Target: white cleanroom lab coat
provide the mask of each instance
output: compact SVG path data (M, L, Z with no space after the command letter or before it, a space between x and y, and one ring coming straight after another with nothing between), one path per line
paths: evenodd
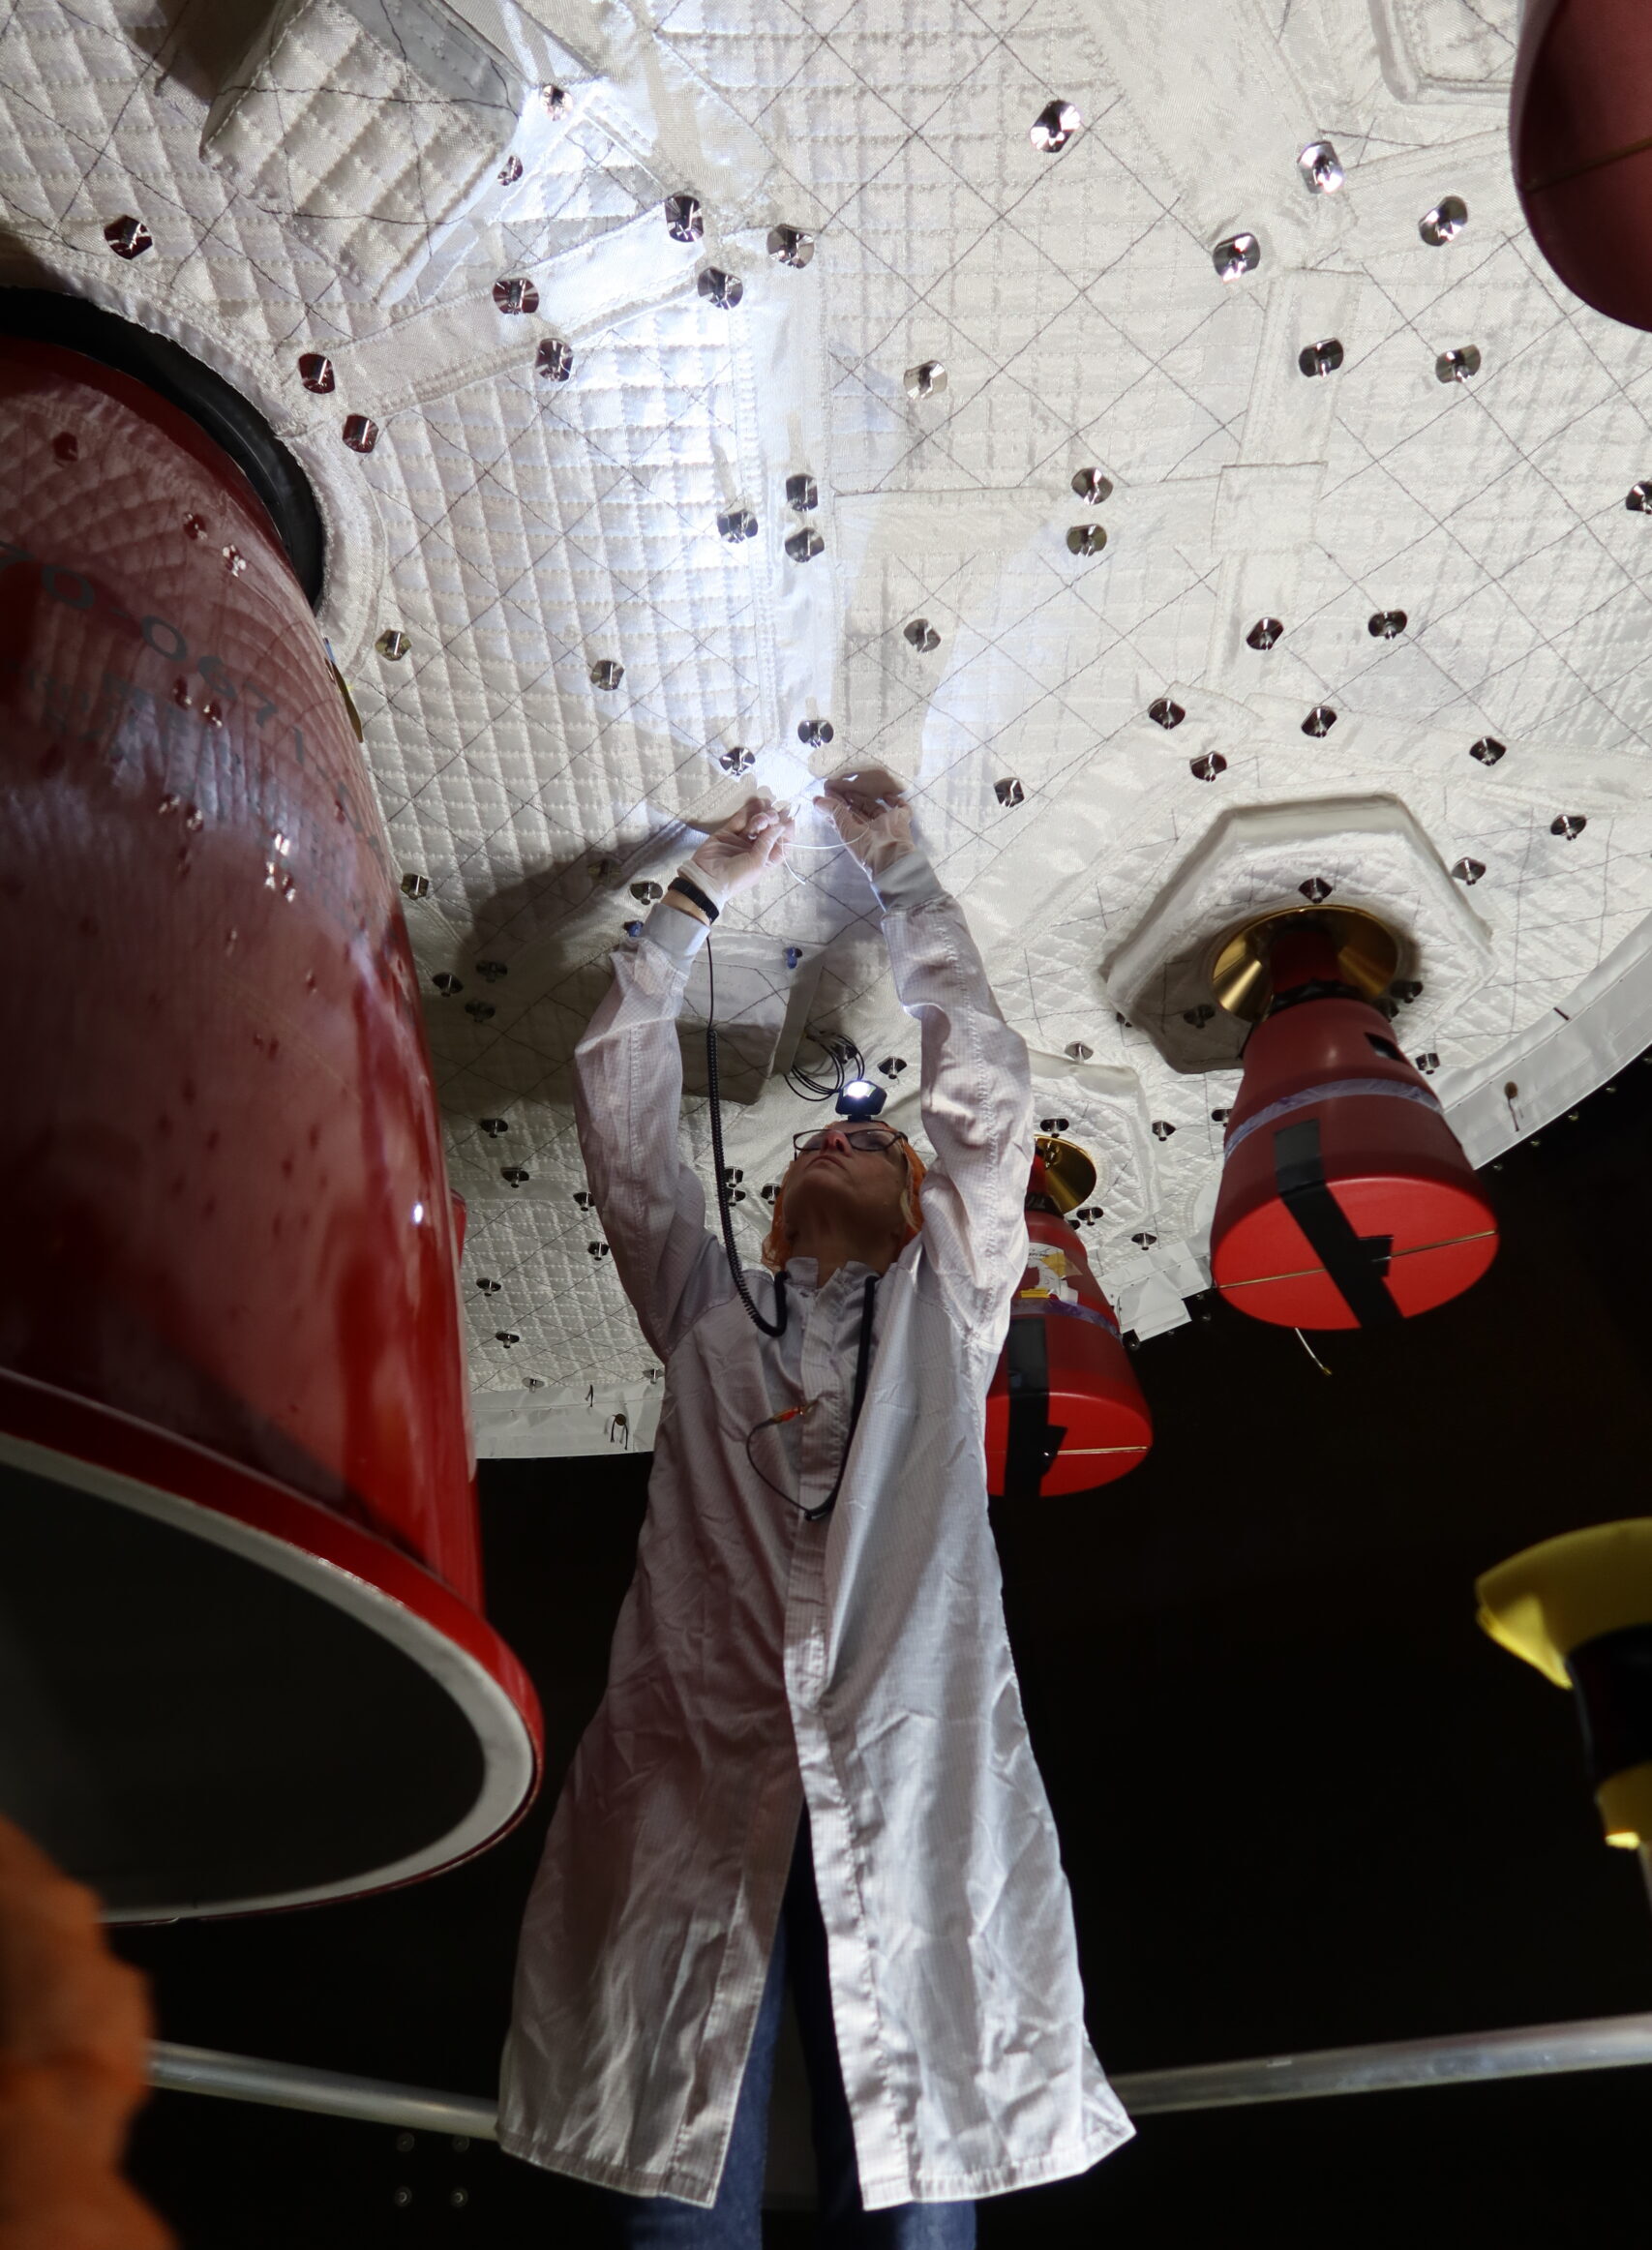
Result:
M845 1446L867 1268L849 1265L818 1287L812 1260L790 1264L786 1335L766 1337L743 1311L676 1138L681 1080L676 1019L704 925L663 904L616 961L616 980L577 1052L577 1106L587 1173L624 1287L667 1375L637 1571L616 1625L605 1699L582 1741L556 1809L525 1920L501 2091L500 2143L520 2158L634 2194L714 2202L801 1811L809 1817L841 2064L865 2207L978 2198L1085 2171L1132 2131L1087 2041L1070 1904L1054 1825L1024 1725L987 1515L982 1403L1028 1252L1023 1208L1033 1140L1027 1049L1000 1015L961 912L915 853L878 879L896 992L921 1025L923 1120L938 1158L921 1188L922 1227L877 1285L871 1374L839 1498L829 1517L812 1523L752 1472L742 1442L755 1424L808 1397L815 1410L752 1441L767 1476L810 1508L828 1494ZM772 1317L773 1277L752 1271L752 1293Z

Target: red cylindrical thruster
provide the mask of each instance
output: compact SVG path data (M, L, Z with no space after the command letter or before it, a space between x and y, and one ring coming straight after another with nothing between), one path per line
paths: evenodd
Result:
M1498 1243L1494 1215L1433 1092L1394 1042L1384 1015L1341 982L1336 949L1323 930L1297 925L1275 935L1270 955L1274 1005L1247 1041L1242 1090L1228 1121L1223 1174L1210 1243L1213 1280L1230 1304L1257 1318L1291 1327L1324 1329L1373 1326L1425 1311L1468 1288L1489 1266Z
M989 1488L994 1495L1013 1498L1084 1491L1113 1482L1143 1460L1152 1444L1152 1420L1111 1307L1092 1274L1081 1239L1064 1213L1040 1152L1035 1156L1026 1203L1031 1258L1012 1306L1008 1335L986 1398L986 1446Z
M1652 330L1652 11L1643 0L1528 0L1522 18L1511 108L1511 154L1521 205L1539 249L1566 285L1596 310L1620 322Z
M0 945L8 1082L0 1131L8 1216L0 1280L0 1495L6 1500L0 1674L29 1684L0 1710L0 1807L126 1916L238 1910L382 1887L453 1863L507 1828L533 1792L541 1729L532 1686L484 1617L455 1236L415 972L378 814L336 675L272 522L243 472L193 417L138 380L58 345L0 337Z

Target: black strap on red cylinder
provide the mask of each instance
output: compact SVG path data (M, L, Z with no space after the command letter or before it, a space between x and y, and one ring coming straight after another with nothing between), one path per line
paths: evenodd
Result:
M1402 1317L1387 1286L1386 1275L1393 1248L1393 1235L1361 1237L1336 1197L1324 1171L1318 1118L1310 1117L1277 1129L1272 1140L1277 1189L1360 1327L1389 1325Z
M1066 1427L1050 1424L1048 1361L1045 1319L1040 1315L1020 1315L1010 1320L1006 1344L1006 1370L1009 1398L1006 1452L1003 1498L1013 1499L1038 1497L1045 1477L1066 1436Z

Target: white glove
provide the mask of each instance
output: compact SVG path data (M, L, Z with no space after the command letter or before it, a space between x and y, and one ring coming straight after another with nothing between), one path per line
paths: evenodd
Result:
M831 815L844 844L874 882L888 867L916 849L913 833L913 816L899 781L885 769L872 767L832 777L814 804Z
M751 886L784 859L796 826L790 815L775 808L763 797L755 796L701 845L679 873L710 896L719 909L729 898Z

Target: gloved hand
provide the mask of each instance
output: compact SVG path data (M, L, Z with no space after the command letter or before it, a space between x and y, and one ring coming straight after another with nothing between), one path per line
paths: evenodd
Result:
M842 841L874 882L887 867L916 849L911 806L904 799L901 783L884 768L871 767L834 776L826 785L826 794L814 799L816 806L831 814Z
M721 907L731 897L752 885L785 858L796 826L792 817L759 796L748 798L740 810L706 840L679 871Z

